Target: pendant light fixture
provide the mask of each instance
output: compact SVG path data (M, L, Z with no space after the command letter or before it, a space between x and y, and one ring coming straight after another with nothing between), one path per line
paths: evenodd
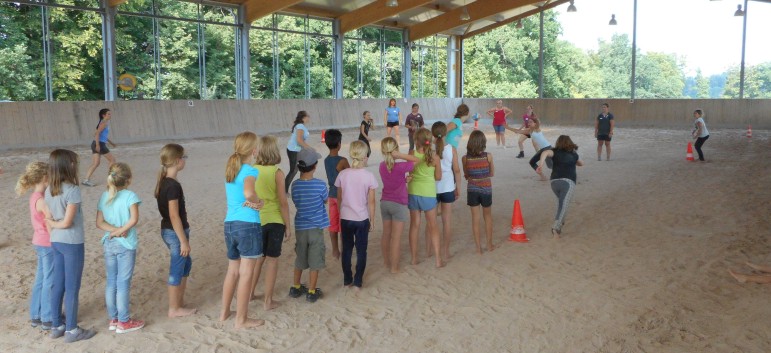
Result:
M397 7L398 5L398 1L396 0L387 0L386 3L386 7Z
M567 9L567 12L577 12L577 9L575 5L574 4L574 0L570 0L570 4Z
M609 20L609 25L615 26L616 24L617 26L617 22L615 18L615 14L612 14L612 17L610 21Z

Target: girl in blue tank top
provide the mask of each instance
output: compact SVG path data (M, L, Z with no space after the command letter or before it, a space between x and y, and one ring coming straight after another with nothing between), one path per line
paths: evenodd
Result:
M112 165L117 161L111 153L107 145L109 144L112 147L117 147L109 138L111 111L105 108L99 111L99 122L96 128L93 140L91 144L92 157L92 161L87 173L86 178L82 183L83 185L91 187L97 185L89 179L100 164L101 155L105 157L109 163L108 165Z

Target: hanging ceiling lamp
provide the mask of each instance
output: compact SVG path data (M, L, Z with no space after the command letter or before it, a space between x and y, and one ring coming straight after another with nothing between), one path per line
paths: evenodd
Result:
M617 22L615 18L615 14L612 14L612 17L610 21L609 20L609 25L615 26L616 24L617 26Z
M471 17L468 11L467 7L464 7L462 12L460 16L460 20L464 21L468 21L471 20Z
M387 0L386 3L386 7L397 7L398 5L398 1L396 0Z
M570 4L567 9L567 12L577 12L577 9L575 5L573 0L570 0Z
M743 10L742 9L742 5L737 5L737 9L734 14L734 16L736 16L740 17L745 15L745 11Z

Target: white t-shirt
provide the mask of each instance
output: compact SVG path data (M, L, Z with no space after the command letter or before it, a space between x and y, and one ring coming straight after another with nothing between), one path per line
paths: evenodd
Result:
M453 147L447 143L444 147L440 162L441 166L442 174L441 180L436 182L437 195L438 194L455 191L455 186L454 173L452 169L453 157Z
M306 142L310 136L308 129L302 124L297 124L294 129L290 138L288 142L287 149L294 152L299 152L303 147L297 143L297 137L298 131L303 131L303 138Z
M698 117L694 122L694 127L697 132L698 130L698 124L700 121L702 125L701 134L697 137L705 137L709 136L709 132L703 119L703 117Z

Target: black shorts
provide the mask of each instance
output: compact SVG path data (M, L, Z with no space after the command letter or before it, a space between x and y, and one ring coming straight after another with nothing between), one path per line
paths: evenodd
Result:
M486 208L491 207L492 203L492 194L484 194L476 192L470 191L467 194L467 205L472 207L481 206Z
M100 149L98 153L96 150L96 141L92 141L91 148L92 154L97 154L104 155L110 153L110 151L107 146L108 145L104 142L99 142L99 145Z
M601 134L603 135L597 135L597 140L600 141L606 141L610 142L611 141L611 137L610 136L606 134Z
M531 138L531 135L529 134L525 134L523 135L527 138Z
M398 121L394 122L388 121L387 123L387 127L397 127L399 126L399 122Z
M282 224L272 223L262 225L263 245L264 256L276 258L281 255L282 245L285 233L286 226Z
M441 193L437 194L436 198L438 203L454 203L456 199L454 191L450 191L450 192Z

